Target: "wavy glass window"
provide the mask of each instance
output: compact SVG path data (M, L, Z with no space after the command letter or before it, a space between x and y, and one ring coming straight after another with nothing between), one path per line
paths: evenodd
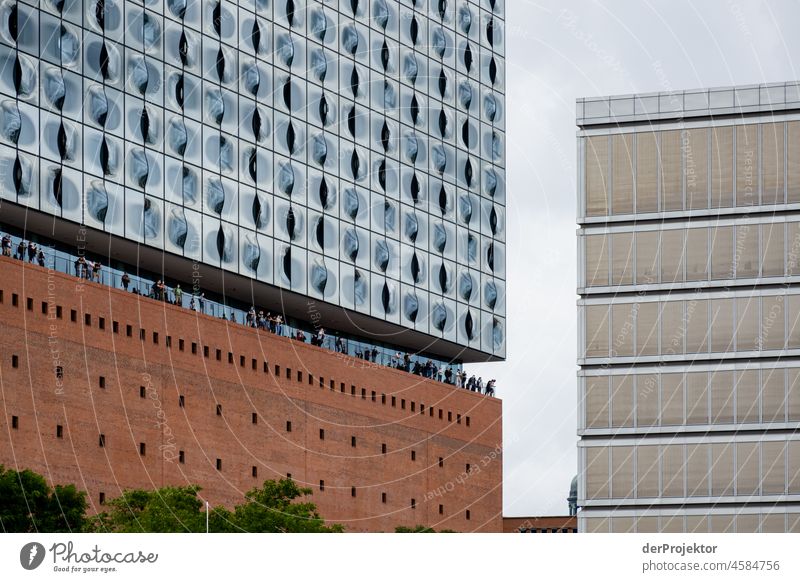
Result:
M613 427L632 427L634 418L634 376L630 375L626 376L613 376L611 382L611 422Z
M734 247L733 240L734 228L731 226L720 226L710 228L711 246L711 279L734 279ZM690 239L695 240L700 240L707 229L690 229ZM698 278L703 279L702 272L698 274ZM696 232L697 237L691 237ZM692 248L687 245L687 250Z
M585 328L586 346L586 357L607 357L609 353L609 306L605 305L593 305L585 307L586 315L586 324Z
M617 446L611 448L612 453L611 458L611 475L612 487L611 491L614 498L634 498L634 446Z

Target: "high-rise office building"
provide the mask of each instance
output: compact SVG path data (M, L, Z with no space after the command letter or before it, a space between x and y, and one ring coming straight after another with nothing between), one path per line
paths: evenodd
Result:
M175 300L178 285L184 291L182 306L241 325L265 322L258 310L280 313L279 335L312 337L328 352L314 357L301 351L274 366L269 351L280 338L254 335L252 346L203 337L176 314L174 333L145 314L133 315L132 297L87 306L80 301L82 292L55 278L62 285L51 298L26 295L19 266L6 262L6 296L22 297L45 316L49 307L93 329L147 342L148 349L189 351L191 355L267 375L269 385L281 393L286 383L323 381L334 390L390 409L358 417L351 409L339 421L375 427L367 438L378 442L387 412L415 416L398 424L409 436L425 422L449 422L464 431L477 417L464 405L443 404L473 396L455 388L455 374L465 362L502 360L505 357L505 189L504 6L503 0L124 0L0 1L0 228L16 250L21 241L33 241L43 251L42 264L60 272L92 276L82 261L97 262L102 284ZM327 490L348 491L341 501L354 512L336 511L339 506L321 501L326 517L353 517L356 529L386 528L389 517L362 488L374 483L333 483L330 479L369 472L301 461L284 450L277 475L289 472L317 486L312 473L325 466ZM452 390L433 398L400 394L427 376ZM422 504L427 489L383 491L383 503ZM39 384L49 379L41 352L22 359L48 377L18 378L39 395ZM456 468L447 448L418 454L434 466ZM111 494L127 481L86 484L91 493ZM459 529L474 524L474 509L458 503ZM351 359L368 367L351 380L342 364ZM242 457L236 470L257 476L256 465ZM499 428L499 403L487 413L487 423ZM114 360L101 340L96 355L103 363ZM46 446L36 453L35 467L47 467ZM35 332L11 310L8 323ZM430 516L449 516L456 503L443 505ZM485 484L500 479L499 456ZM76 375L55 363L60 381ZM181 389L172 379L155 391ZM77 461L62 460L62 478ZM13 442L0 461L15 458ZM211 486L226 503L235 498ZM283 413L269 425L284 427ZM149 394L146 382L128 379ZM303 372L303 356L315 363ZM33 425L17 414L20 428ZM344 401L324 403L337 411ZM477 464L458 460L459 470ZM222 457L216 460L227 471L231 467ZM292 396L308 404L302 391Z
M800 265L800 86L797 82L577 100L579 166L578 185L579 325L579 530L587 532L771 532L800 531L800 384Z

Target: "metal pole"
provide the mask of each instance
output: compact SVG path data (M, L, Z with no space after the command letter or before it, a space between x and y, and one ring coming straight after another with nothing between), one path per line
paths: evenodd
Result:
M206 508L206 533L209 533L209 502L207 501L205 502Z

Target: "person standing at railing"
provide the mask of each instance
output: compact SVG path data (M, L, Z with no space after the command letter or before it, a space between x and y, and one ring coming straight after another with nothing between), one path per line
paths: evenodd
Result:
M100 283L101 283L101 264L99 260L94 261L93 270L93 278L95 282Z
M29 263L33 263L36 257L37 253L37 248L35 243L31 242L29 245L27 250L28 254L28 261Z
M17 246L17 250L15 258L16 258L20 260L24 260L25 253L27 246L24 241L25 240L20 240L20 241Z
M174 289L175 300L175 304L181 307L183 306L182 300L183 294L180 284L177 284L175 290Z
M37 261L40 267L45 267L45 257L43 252L41 248L39 248L37 256Z
M128 291L130 280L130 278L127 272L123 272L123 274L121 280L122 285L124 290Z

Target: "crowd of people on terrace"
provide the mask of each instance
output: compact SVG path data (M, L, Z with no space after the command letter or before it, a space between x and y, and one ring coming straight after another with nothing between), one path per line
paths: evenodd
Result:
M445 365L440 365L430 359L423 363L407 354L396 352L385 365L426 378L494 397L496 383L494 379L486 381L474 375L468 377L466 371ZM188 295L188 309L205 312L205 294L201 291L184 292L179 283L172 289L161 279L152 283L149 290L136 287L128 273L123 271L120 281L125 291L184 307L184 295ZM284 336L285 323L282 315L251 306L241 322L237 322L235 310L230 310L230 321ZM5 233L2 237L2 255L46 267L45 255L42 248L32 241L19 240L15 251L11 236ZM103 264L98 260L91 260L80 254L74 260L74 276L102 284ZM309 334L300 329L289 335L295 340L321 347L325 346L326 330L318 326L315 331ZM378 365L379 352L376 347L364 346L362 350L357 348L353 356ZM350 355L347 338L335 334L334 347L336 352ZM227 319L224 310L221 318Z

